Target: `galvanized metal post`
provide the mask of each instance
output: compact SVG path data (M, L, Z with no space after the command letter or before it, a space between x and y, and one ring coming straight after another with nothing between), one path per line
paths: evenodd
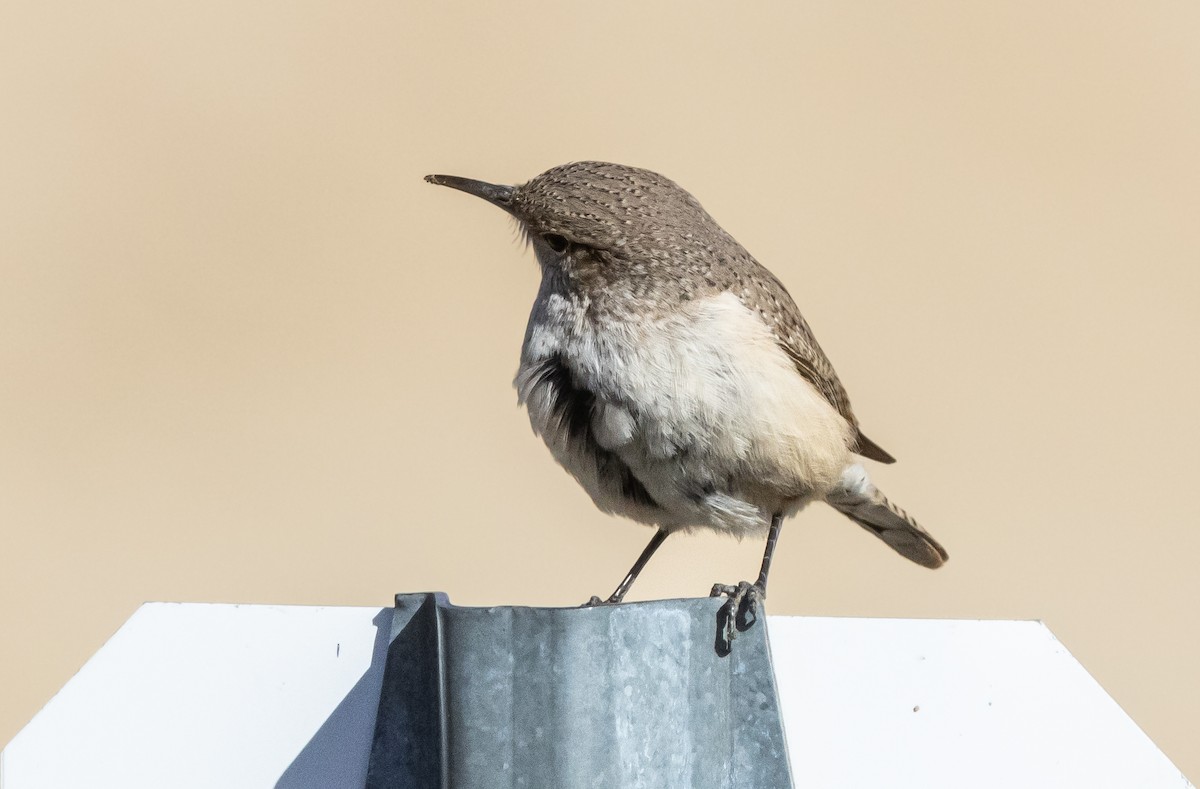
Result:
M719 599L705 598L644 602L587 608L455 607L441 594L398 595L369 768L368 789L503 789L507 787L611 787L785 789L793 786L767 639L765 613L760 610L757 623L738 636L729 655L721 656L717 648Z

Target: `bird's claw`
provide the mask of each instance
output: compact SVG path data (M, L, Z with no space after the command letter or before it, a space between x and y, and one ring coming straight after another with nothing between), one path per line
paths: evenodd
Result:
M709 597L728 597L727 601L718 611L717 618L716 651L722 657L730 654L733 640L738 632L744 632L755 624L761 599L765 597L765 591L761 585L742 581L736 585L714 584Z
M597 596L593 595L589 600L581 605L580 608L588 608L610 604L610 601L603 600Z

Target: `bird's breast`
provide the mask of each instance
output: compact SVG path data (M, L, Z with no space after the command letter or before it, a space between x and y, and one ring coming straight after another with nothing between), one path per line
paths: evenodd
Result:
M657 501L692 501L716 491L762 500L761 506L777 506L778 500L808 496L834 486L849 458L850 426L796 369L761 318L730 292L684 303L670 310L619 313L590 311L586 299L562 293L542 292L531 314L516 384L534 428L553 449L570 441L560 413L556 413L543 389L550 384L538 373L551 359L564 370L573 389L588 393L586 421L590 440L625 463ZM561 450L554 453L569 468Z

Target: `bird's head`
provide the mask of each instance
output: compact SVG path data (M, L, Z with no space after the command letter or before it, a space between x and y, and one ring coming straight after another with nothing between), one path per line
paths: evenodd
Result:
M587 161L557 166L518 186L498 185L456 176L428 175L426 181L473 194L501 208L515 218L525 236L530 240L543 267L581 273L593 269L611 274L634 272L634 267L670 267L708 252L729 239L693 196L666 177L644 169L610 163Z

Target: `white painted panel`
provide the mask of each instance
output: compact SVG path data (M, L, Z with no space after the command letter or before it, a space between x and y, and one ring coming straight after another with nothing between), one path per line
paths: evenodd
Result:
M65 788L176 789L228 787L322 788L363 786L390 625L390 609L354 608L215 605L153 603L142 606L123 627L9 744L0 758L0 784L6 789Z
M1186 779L1040 622L851 619L772 617L770 635L793 770L799 786L832 789L846 787L996 787L1181 788L1190 786Z
M207 787L305 789L363 785L385 656L391 609L159 604L143 607L0 754L0 788L15 789ZM1003 787L1188 787L1186 780L1039 622L841 619L770 617L770 635L797 787Z

